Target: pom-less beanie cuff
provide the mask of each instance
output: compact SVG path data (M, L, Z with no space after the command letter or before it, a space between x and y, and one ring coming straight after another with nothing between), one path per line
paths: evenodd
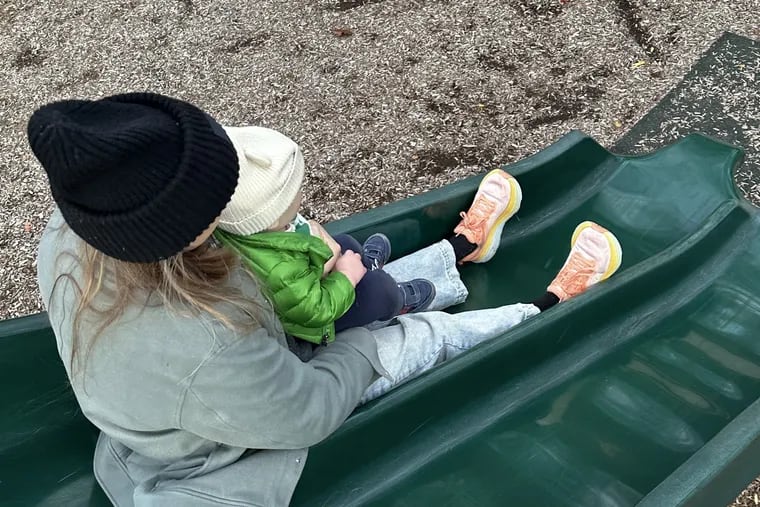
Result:
M28 125L28 136L32 149L48 174L53 196L69 226L85 241L106 255L128 262L154 262L180 253L219 216L234 192L238 177L238 162L234 148L220 127L202 111L189 103L151 93L133 93L109 97L96 101L63 101L43 106L32 115Z

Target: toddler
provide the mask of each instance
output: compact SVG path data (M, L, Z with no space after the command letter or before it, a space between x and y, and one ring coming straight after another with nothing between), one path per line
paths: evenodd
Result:
M382 269L391 255L391 244L383 234L373 234L362 246L351 236L343 234L332 238L318 222L305 220L298 212L302 197L301 187L304 174L304 163L298 144L277 131L260 127L224 127L225 132L235 146L240 166L239 180L233 196L221 215L215 236L218 241L239 253L244 263L260 280L288 334L315 343L324 345L332 341L336 332L352 327L363 326L375 321L389 320L400 314L422 311L428 307L435 297L435 288L429 281L420 279L398 283Z

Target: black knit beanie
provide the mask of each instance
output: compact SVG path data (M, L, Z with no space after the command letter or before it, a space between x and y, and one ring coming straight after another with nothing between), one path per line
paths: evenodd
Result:
M152 262L172 256L182 251L217 218L230 199L236 187L239 167L235 150L219 125L202 111L191 104L161 95L146 93L135 93L107 97L97 101L73 100L52 103L39 108L29 120L27 132L32 150L47 172L53 197L71 229L89 244L109 256L129 262Z

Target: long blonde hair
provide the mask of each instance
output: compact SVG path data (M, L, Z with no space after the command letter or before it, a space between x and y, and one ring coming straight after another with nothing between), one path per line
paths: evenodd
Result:
M214 247L209 240L197 248L180 253L170 258L152 263L133 263L121 261L107 256L81 240L78 258L82 275L76 280L68 273L58 276L73 281L79 292L79 300L72 320L73 330L70 369L72 376L83 369L90 351L105 329L112 324L132 305L147 306L151 303L166 306L169 311L198 316L205 313L232 330L245 331L261 326L261 316L272 310L261 304L260 299L247 297L238 289L226 283L232 270L240 265L238 256L226 248ZM81 349L83 319L86 314L95 315L97 323L96 331L91 334L84 352ZM219 308L226 305L226 312Z

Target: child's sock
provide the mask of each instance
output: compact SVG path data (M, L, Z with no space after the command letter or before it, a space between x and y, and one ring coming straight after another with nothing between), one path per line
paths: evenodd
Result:
M453 235L446 239L452 246L454 250L455 254L456 261L458 262L471 253L477 248L476 244L472 243L463 235Z
M531 303L538 308L542 312L554 306L560 302L559 297L554 294L550 292L546 292L546 293Z

